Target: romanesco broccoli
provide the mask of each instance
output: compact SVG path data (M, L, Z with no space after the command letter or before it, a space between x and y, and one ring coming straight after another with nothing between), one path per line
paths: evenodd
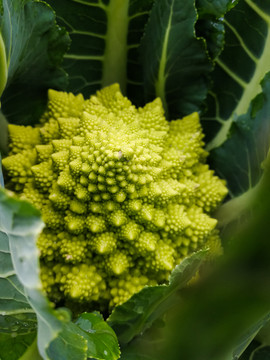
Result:
M157 99L142 108L137 108L119 91L119 85L115 84L98 92L86 101L82 96L50 90L47 109L37 128L9 125L10 139L10 154L2 162L9 180L8 187L40 209L46 226L37 241L41 260L41 276L44 287L51 299L58 301L64 298L83 303L97 303L112 307L123 302L146 285L152 285L165 282L170 272L182 258L209 243L214 248L219 247L219 240L215 228L217 221L209 216L228 192L224 182L214 175L205 163L207 154L203 147L203 136L197 113L169 123L165 119L161 101Z

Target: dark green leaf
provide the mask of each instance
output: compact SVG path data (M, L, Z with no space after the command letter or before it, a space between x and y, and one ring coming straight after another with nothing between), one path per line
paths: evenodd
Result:
M254 99L249 108L247 114L241 116L235 119L229 138L222 146L212 152L212 160L216 170L220 174L227 180L231 195L234 197L251 189L257 184L261 177L263 172L261 164L266 157L269 149L270 143L270 72L262 83L263 93Z
M247 331L239 342L239 343L236 349L234 350L233 355L233 359L236 360L238 359L247 347L255 337L262 328L269 322L270 318L270 314L267 314L267 316L265 316L257 322Z
M149 19L149 13L153 5L154 0L135 0L130 3L129 15L131 18L129 23L128 34L128 42L127 65L127 94L134 104L138 106L144 106L145 104L144 90L143 67L140 50L140 45L142 37L144 33L145 27Z
M232 126L236 119L247 112L251 102L254 97L261 92L260 82L268 71L270 71L270 64L269 60L270 54L270 0L261 1L259 0L248 0L241 1L225 15L224 19L225 29L225 45L224 49L216 61L216 65L213 74L213 86L207 99L207 104L208 110L202 119L205 133L207 134L207 142L211 140L208 145L208 151L218 147L228 138Z
M135 344L135 346L131 348L128 346L127 348L123 348L121 352L121 355L120 360L156 360L151 355L145 354L142 352L138 346L138 344Z
M173 306L176 301L178 302L179 298L175 296L177 292L185 286L190 279L194 276L206 257L207 251L199 251L182 261L171 274L169 285L163 285L151 287L146 287L138 293L134 295L126 302L121 305L116 307L108 319L109 323L115 331L121 343L127 343L150 326L158 318L166 311Z
M196 35L199 37L203 37L206 41L207 49L209 54L212 59L216 59L220 54L224 47L225 39L225 32L223 20L224 15L233 7L237 4L238 1L228 0L219 0L215 1L205 0L197 0L196 5L198 13L199 18L196 24Z
M257 96L251 104L247 113L237 118L234 123L231 133L231 137L220 147L214 150L211 157L217 173L226 179L230 190L230 195L234 198L221 206L216 213L220 226L224 226L236 220L241 220L241 217L245 218L245 213L250 212L252 201L258 194L264 181L264 167L261 165L269 154L270 140L270 124L269 120L270 114L270 73L268 73L262 83L263 93Z
M5 117L0 110L0 130L1 128L0 137L0 151L2 155L6 155L8 152L8 125L7 121Z
M33 343L35 347L35 341L36 335L35 333L31 333L27 335L19 335L15 336L11 334L2 334L1 332L0 337L0 359L3 360L16 360L20 359L23 360L22 356L30 349ZM33 357L34 356L27 358L30 360L35 360L39 359L41 360L41 358Z
M137 349L135 349L134 352L126 351L124 350L120 359L125 360L154 360L154 358L147 355L145 355L140 353L139 354Z
M163 331L164 322L160 321L161 325L162 324L160 332L160 326L156 326L157 320L152 327L148 329L142 334L135 337L130 343L126 344L121 347L121 360L156 360L155 354L153 356L153 349L155 349L155 353L157 353L163 348L164 344L164 335Z
M2 105L2 109L9 121L21 124L27 124L37 122L46 102L46 97L48 88L62 89L66 87L67 83L67 77L64 71L60 68L63 55L66 51L69 43L68 37L65 31L57 26L55 22L55 15L52 10L45 2L30 0L0 0L3 10L0 14L0 76L5 72L7 76L7 84L1 100ZM5 84L1 84L0 89L4 90Z
M69 32L72 41L70 49L68 53L65 57L64 66L70 77L69 90L76 93L81 91L87 98L91 94L95 93L98 89L115 82L119 83L123 92L127 89L135 98L142 93L142 73L139 61L137 49L144 29L153 0L136 0L132 1L114 0L103 1L101 0L78 1L56 0L58 1L49 0L48 2L55 9L59 19L59 23L66 27Z
M225 13L235 6L239 0L214 0L216 1L210 0L196 0L196 5L200 17L206 17L210 18L211 17L218 18L225 15Z
M206 41L207 50L211 59L216 59L219 55L223 49L224 45L225 31L223 21L220 19L199 19L196 24L196 33L198 37L203 37Z
M153 6L148 24L142 41L141 52L143 61L144 87L146 101L150 101L158 96L162 99L164 107L169 115L171 119L176 118L199 110L203 101L205 100L208 88L208 82L209 74L212 69L212 65L206 53L206 43L201 39L196 38L194 29L197 19L197 15L193 1L179 0L170 0L168 1L157 1Z
M250 357L253 351L261 345L259 341L253 340L249 345L245 351L244 352L239 359L240 360L250 360ZM238 358L234 359L237 360L238 360Z
M262 346L255 350L252 355L250 360L269 360L270 358L270 347L269 345L267 346Z

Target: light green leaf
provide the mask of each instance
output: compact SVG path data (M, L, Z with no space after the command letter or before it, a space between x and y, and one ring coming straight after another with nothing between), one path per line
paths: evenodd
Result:
M253 98L260 93L262 89L260 84L265 75L270 69L270 1L250 0L242 0L231 10L225 16L224 21L226 34L225 39L225 48L216 61L216 66L213 75L213 87L209 93L207 104L208 110L202 119L204 128L209 142L207 149L211 150L220 146L229 136L233 124L238 117L246 113Z
M205 259L207 251L200 251L195 253L181 262L172 273L170 278L169 285L162 285L151 287L146 287L138 293L134 295L126 302L116 307L108 319L109 323L115 331L121 343L127 343L132 340L135 336L143 332L150 327L152 323L162 315L180 299L176 295L178 290L182 289L187 283L196 273Z
M57 26L55 20L55 15L52 10L45 2L33 0L0 0L0 7L2 11L0 15L0 95L4 92L1 99L2 109L9 121L19 123L32 123L37 122L46 102L47 92L48 88L63 89L67 84L67 77L64 71L60 68L63 55L67 49L69 41L68 37L65 31Z
M71 323L64 325L63 329L59 336L53 340L49 347L47 352L49 359L62 360L71 359L69 360L82 359L91 358L102 360L116 360L119 358L120 354L117 338L114 332L110 327L103 319L101 315L97 313L82 313L75 323L76 324Z
M96 313L82 313L76 322L79 328L83 331L82 333L88 344L88 356L94 357L96 359L109 359L116 360L120 357L120 352L116 335L109 325L105 322L100 314Z
M136 92L142 93L142 78L137 50L143 31L153 0L137 0L133 1L121 0L91 0L87 1L47 0L55 10L58 16L59 22L69 31L72 42L69 52L65 57L64 66L70 77L69 90L76 93L81 92L87 97L101 88L116 82L120 84L122 92L126 93L126 89L136 97ZM135 86L137 91L133 90Z
M0 224L0 285L1 289L0 298L0 331L1 335L0 340L0 358L4 360L7 359L18 359L18 356L26 351L28 345L31 344L36 336L37 326L36 316L25 295L24 290L15 273L10 254L8 236L2 231L2 227ZM1 222L2 220L2 213L1 215Z
M91 351L97 347L101 352L100 338L100 334L92 334L92 336L87 338L84 331L77 325L72 323L70 319L70 313L65 309L60 309L54 310L43 292L39 276L38 250L35 244L36 239L43 227L39 212L28 203L11 197L0 188L0 230L6 234L1 240L3 257L1 264L5 270L4 277L15 275L14 274L13 264L18 278L20 282L23 286L28 303L22 303L29 312L29 303L35 312L38 320L38 346L40 354L44 359L57 360L84 360L88 356L96 355ZM108 351L108 356L100 357L100 359L109 360L113 360L117 359L116 354L117 340L112 330L108 330L108 325L100 318L99 323L97 327L107 331L111 340L114 335L114 341L104 345L104 350ZM26 299L22 295L18 294L13 291L11 295L20 304ZM9 245L12 261L4 255ZM5 315L7 315L8 309L4 307ZM16 283L17 287L21 288L23 287Z
M165 109L171 119L186 115L199 110L207 95L209 75L212 69L212 65L206 53L206 44L202 39L198 39L195 34L195 26L197 19L196 9L193 1L179 0L171 0L167 1L157 1L154 5L142 40L141 55L143 60L144 82L144 88L146 101L152 100L158 96L161 98Z
M9 241L7 236L3 231L1 224L0 225L0 286L1 290L0 295L0 360L18 360L20 356L25 353L36 337L37 329L37 321L36 316L28 301L23 288L16 275L13 265L9 248ZM3 218L3 213L0 216L0 223Z
M0 229L7 234L4 243L2 240L3 247L7 248L7 238L9 241L9 246L12 260L4 266L9 275L12 268L12 275L16 274L24 288L28 303L23 305L27 308L32 307L37 315L38 323L38 345L40 353L44 359L60 360L59 354L64 353L65 348L72 359L84 359L86 350L86 341L79 335L70 330L68 325L70 320L69 314L63 311L57 311L52 309L42 290L42 286L39 277L38 251L35 245L35 241L43 226L39 213L29 204L10 197L2 190L0 190ZM62 346L57 347L56 351L50 350L53 348L55 339L62 342ZM74 339L69 342L70 338ZM64 359L69 359L68 356ZM12 267L14 265L15 271ZM16 285L19 286L17 281Z
M42 360L42 358L39 353L37 345L37 338L35 338L31 345L27 348L27 350L19 360Z

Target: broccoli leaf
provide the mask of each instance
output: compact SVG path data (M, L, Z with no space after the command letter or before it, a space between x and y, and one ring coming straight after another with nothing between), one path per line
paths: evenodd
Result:
M39 277L38 251L35 244L36 239L43 227L38 211L32 207L29 203L18 200L9 196L4 190L0 189L0 231L5 234L1 236L1 266L1 270L5 269L3 281L7 282L5 278L10 277L9 285L5 287L7 293L6 298L10 297L14 301L2 301L5 306L2 310L3 322L4 326L10 320L5 315L16 317L12 312L13 308L20 311L23 306L26 313L35 311L38 322L38 346L40 354L44 359L57 360L64 360L84 359L88 356L96 356L96 349L101 349L99 334L93 333L91 337L86 338L85 334L78 325L72 323L70 319L70 315L67 309L60 309L54 310L42 290L42 286ZM99 319L100 324L98 324L99 329L105 328L106 332L110 334L110 343L104 345L103 352L105 356L97 359L104 359L113 360L118 358L119 351L116 337L111 329L109 331L107 323L101 324L103 320ZM7 326L7 331L18 332L11 326ZM27 323L24 317L13 320ZM14 269L18 279L13 279ZM7 307L11 307L11 314L7 313L10 309ZM14 324L18 327L21 324Z
M23 288L16 275L12 261L9 246L8 236L2 230L1 223L0 226L0 285L1 289L0 300L0 331L1 335L0 340L0 358L3 360L16 360L27 351L28 347L33 343L36 337L37 325L37 321L35 313L29 304ZM0 186L4 186L1 165L0 166ZM2 214L0 217L0 221L2 221ZM0 165L1 163L1 155L0 157Z
M238 346L236 348L233 353L233 360L237 360L258 333L267 323L269 323L270 318L270 314L267 314L267 316L265 316L257 322L249 329L248 330L239 342Z
M268 154L270 142L269 107L269 77L270 65L269 61L270 37L270 1L261 2L253 0L240 1L225 17L224 23L226 28L225 48L217 60L216 68L213 74L214 86L208 96L208 111L204 118L204 128L209 136L216 134L207 147L211 152L210 161L217 174L226 179L232 200L222 206L216 214L221 227L236 223L240 224L247 219L246 215L250 214L252 198L256 197L263 174L262 163Z
M21 333L35 332L37 326L36 324L34 312L29 304L25 295L24 290L17 277L13 266L9 248L8 239L7 234L0 232L0 279L1 287L0 310L0 327L2 332L11 333Z
M205 41L196 37L194 28L197 18L196 10L193 1L179 0L170 0L165 2L156 2L153 7L142 41L141 51L143 60L144 84L144 88L146 101L150 101L158 96L162 99L164 107L171 119L186 115L199 110L202 103L205 99L207 94L209 75L212 69L212 64L206 53L206 46Z
M205 0L197 0L196 5L198 13L198 20L196 24L196 33L198 37L202 37L206 40L206 44L207 48L209 54L212 59L216 59L220 54L224 47L225 39L225 32L223 20L224 15L233 7L237 4L238 1L228 0L213 1Z
M269 323L270 318L269 314L257 324L257 328L253 329L257 331L256 338L252 341L244 352L239 359L242 360L266 359L269 357L270 353L270 321ZM238 359L237 355L233 360L237 360Z
M85 359L85 357L104 360L116 360L120 357L120 352L116 336L114 332L99 313L84 313L80 315L75 324L71 323L64 326L63 330L60 334L50 345L47 352L50 359L60 360L73 359ZM75 338L80 341L75 345ZM84 343L82 349L82 339Z
M228 11L236 5L239 0L214 0L216 1L208 0L198 0L196 1L196 5L200 17L212 17L218 18L225 15Z
M67 84L67 74L60 68L63 55L67 49L69 41L66 31L57 26L55 20L55 15L51 8L44 2L31 0L0 0L0 46L0 97L3 91L1 100L2 110L10 122L22 124L36 123L39 118L43 110L46 103L47 88L64 89Z
M36 342L35 337L36 339L36 333L24 334L18 334L15 336L11 334L7 334L1 333L0 338L0 356L1 360L42 360L42 359L37 352Z
M58 16L59 22L66 27L69 32L72 41L70 49L68 53L65 57L64 66L69 74L70 79L69 90L76 93L81 92L87 97L95 92L99 89L116 82L120 84L122 92L131 91L135 97L142 93L142 78L137 50L143 31L153 0L137 0L133 1L113 0L104 1L100 0L80 1L70 0L72 1L62 0L55 1L47 0L55 10Z
M214 162L216 170L225 177L228 183L232 198L254 187L258 182L262 175L263 171L261 164L266 157L270 146L270 124L269 120L270 114L270 73L268 73L262 83L263 93L259 95L254 99L249 108L247 113L235 119L233 126L230 133L230 138L220 147L212 152L212 158Z
M224 25L222 19L217 19L199 18L196 24L196 32L197 36L205 39L206 41L207 50L209 55L213 60L217 58L223 49L224 45L224 41L225 33Z
M219 148L213 150L211 158L218 174L219 174L227 180L230 194L233 199L221 206L215 215L218 218L220 226L224 226L237 220L245 219L245 215L250 211L253 199L257 197L264 183L264 178L265 168L264 163L269 156L270 138L270 124L269 120L270 114L270 73L268 73L261 84L263 92L254 99L249 108L247 114L241 116L236 119L232 128L230 138Z
M162 345L164 345L164 337L160 336L156 331L153 332L154 326L153 326L142 334L135 337L130 343L126 344L121 347L121 359L126 360L157 360L151 349L155 348L158 352L158 348L162 348Z
M29 304L24 292L24 290L15 273L10 254L8 238L4 232L0 231L0 285L1 289L0 302L0 358L3 360L17 360L27 349L32 343L36 337L37 325L36 315Z
M133 295L129 300L115 308L108 319L109 323L115 331L121 343L127 343L132 340L135 336L141 333L151 326L152 323L177 302L179 302L179 298L175 296L178 290L182 289L196 273L206 257L207 251L202 250L185 259L175 268L170 277L169 285L162 285L151 287L146 287L138 293Z
M262 91L260 81L270 69L269 55L270 57L270 1L266 0L263 2L259 0L245 0L237 2L239 3L227 13L224 18L225 30L225 45L224 49L216 60L216 65L213 74L213 86L207 99L208 112L202 117L204 129L207 135L208 151L220 146L230 135L230 130L233 124L238 117L246 113L253 98Z

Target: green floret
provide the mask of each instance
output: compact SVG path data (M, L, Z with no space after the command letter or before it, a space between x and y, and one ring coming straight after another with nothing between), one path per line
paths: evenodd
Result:
M210 215L228 193L224 183L205 164L207 154L203 147L203 136L198 114L194 113L180 120L166 122L160 98L138 109L119 91L119 86L115 84L102 90L86 101L84 97L50 90L48 106L39 126L35 128L10 125L10 155L2 161L9 182L8 187L24 199L28 200L41 210L46 226L36 242L40 250L41 268L41 277L44 287L51 299L91 304L99 303L111 307L121 303L145 286L166 282L171 271L184 257L205 246L213 247L213 252L220 253L220 244L216 229L216 221Z

